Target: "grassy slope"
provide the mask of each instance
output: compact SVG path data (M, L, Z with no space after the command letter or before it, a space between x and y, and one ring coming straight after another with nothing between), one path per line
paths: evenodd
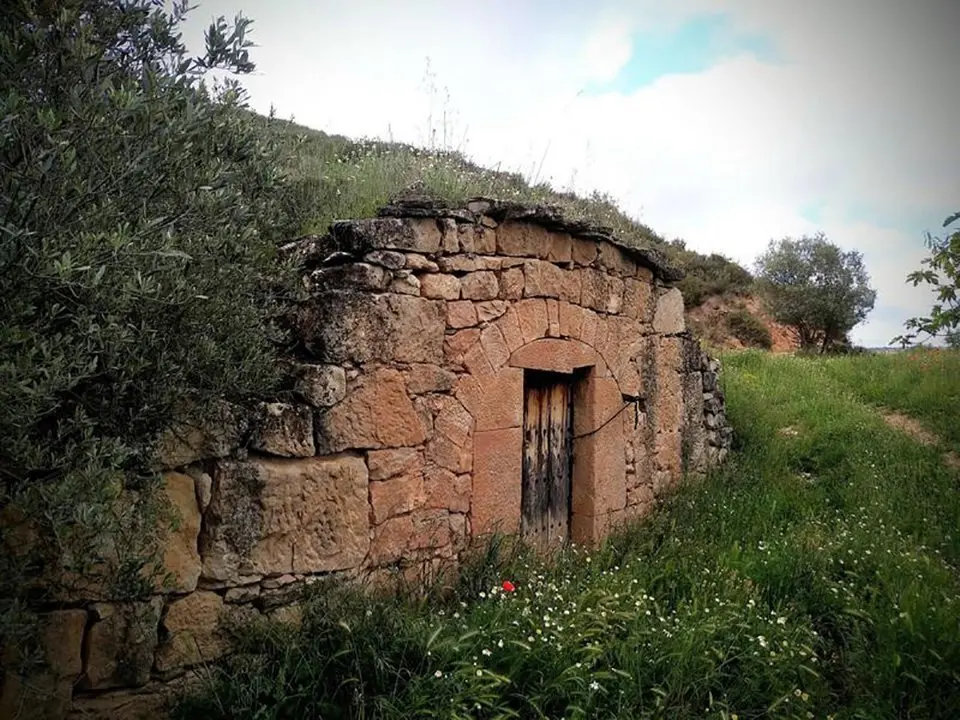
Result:
M690 307L697 305L707 296L731 291L747 293L752 285L752 278L746 270L719 255L703 255L687 248L682 242L669 242L649 227L621 211L610 197L599 194L583 197L555 190L547 184L530 185L520 174L482 168L451 152L430 152L401 144L370 141L355 141L276 120L268 126L290 143L293 158L288 172L299 189L300 201L305 208L303 233L324 233L333 220L372 216L399 192L417 183L426 194L456 203L475 196L559 205L570 219L585 219L610 228L623 242L640 247L656 247L674 263L686 269L689 277L679 284Z
M455 600L392 604L322 593L312 602L302 632L273 628L246 635L246 647L205 694L183 708L183 718L201 712L210 718L349 717L719 717L960 718L960 556L958 476L943 466L938 453L887 427L865 399L879 383L876 357L856 357L833 362L749 353L727 356L725 382L740 448L722 473L680 492L665 509L592 554L571 553L553 569L516 559L474 563ZM960 361L954 353L939 367L926 367L907 356L891 356L883 399L888 406L912 408L913 398L955 395L960 376L942 372ZM919 402L920 416L943 431L938 412ZM491 593L504 577L517 584L513 594Z

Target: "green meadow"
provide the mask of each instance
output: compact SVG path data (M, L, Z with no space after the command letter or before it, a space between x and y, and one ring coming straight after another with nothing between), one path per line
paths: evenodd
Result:
M223 664L206 668L204 683L177 710L182 718L825 718L960 718L960 472L944 464L944 452L960 450L960 352L920 351L823 359L748 352L723 356L728 411L737 433L736 450L726 465L704 480L689 482L649 518L616 534L601 549L571 548L544 562L499 537L480 549L458 574L425 594L370 598L342 586L313 587L299 628L266 623L237 634L237 652ZM940 438L940 445L925 445L884 421L881 409L908 414Z

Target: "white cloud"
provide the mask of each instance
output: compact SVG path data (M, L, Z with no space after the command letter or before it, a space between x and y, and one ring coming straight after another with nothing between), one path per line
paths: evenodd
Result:
M663 236L683 236L692 248L725 253L748 265L770 239L823 229L836 244L862 250L880 296L873 317L853 334L860 343L883 344L900 331L902 320L929 308L929 293L904 286L903 279L923 258L922 233L960 205L960 140L951 125L960 114L960 96L951 91L958 53L952 34L960 25L960 5L946 0L918 0L914 3L753 0L618 1L599 6L545 2L473 4L420 1L401 4L363 0L349 3L296 1L269 6L247 0L260 72L246 83L259 110L275 105L281 115L332 132L426 142L432 105L434 127L442 130L443 90L448 88L448 143L456 145L465 133L467 152L481 162L527 172L537 167L558 186L609 192ZM628 60L634 30L675 29L696 12L730 11L736 30L769 37L782 60L768 65L749 57L730 58L696 75L666 77L628 94L581 95L588 83L611 79ZM229 0L203 2L197 17L235 12ZM430 98L423 81L427 56L436 75L437 92ZM802 217L802 209L820 205L822 220L817 226ZM890 227L891 218L923 218L924 226Z

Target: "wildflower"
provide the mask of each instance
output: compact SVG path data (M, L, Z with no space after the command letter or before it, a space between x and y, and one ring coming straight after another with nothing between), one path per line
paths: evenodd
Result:
M777 622L778 625L786 625L787 619L786 617L778 617Z
M499 639L497 644L498 648L503 648L504 646L503 640L501 639Z
M600 684L595 680L591 682L589 686L592 691L596 691L600 689Z
M443 675L442 671L438 670L436 672L435 670L434 676L439 679L443 677Z
M502 589L506 592L514 592L516 588L513 583L508 580L504 580L502 584Z
M486 593L482 591L478 594L481 599L485 599L486 597Z
M479 668L476 672L476 674L478 677L482 677L482 670L480 669Z
M483 650L482 648L482 655L486 656L488 657L492 655L492 651L488 649L484 648Z

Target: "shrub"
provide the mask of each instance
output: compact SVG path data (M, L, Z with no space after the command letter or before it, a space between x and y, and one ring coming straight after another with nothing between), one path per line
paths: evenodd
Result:
M705 256L682 249L677 260L686 272L685 278L678 283L687 308L697 307L710 296L726 294L748 294L753 286L753 278L749 272L738 264L718 254Z
M769 329L754 315L744 308L731 311L726 318L727 326L732 335L749 347L757 347L769 350L772 346L772 339Z
M3 552L0 562L0 637L18 631L24 606L54 590L25 582L41 573L105 571L110 596L127 597L146 591L163 514L151 461L151 448L179 402L215 397L241 398L269 386L275 377L269 320L283 276L273 262L274 243L296 225L282 173L278 146L264 130L270 121L245 112L243 91L232 79L206 86L201 75L212 68L240 73L250 71L245 18L230 27L220 18L208 31L205 57L188 58L178 32L187 7L179 1L168 11L161 0L106 0L60 3L25 0L0 16L0 333L0 507L5 508L1 543L8 548L27 532L49 541L45 554ZM10 527L17 516L27 519L26 526Z

